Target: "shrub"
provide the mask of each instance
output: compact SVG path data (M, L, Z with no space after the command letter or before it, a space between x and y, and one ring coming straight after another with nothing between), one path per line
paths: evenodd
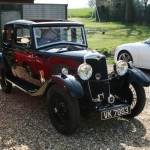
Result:
M110 57L112 54L111 50L107 48L103 48L101 51L106 57Z

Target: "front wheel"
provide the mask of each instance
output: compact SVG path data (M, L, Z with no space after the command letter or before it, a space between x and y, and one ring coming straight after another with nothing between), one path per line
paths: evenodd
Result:
M129 89L128 96L127 100L128 98L128 102L131 106L131 114L130 114L125 117L132 118L140 114L143 110L145 105L146 99L145 91L143 87L139 85L135 84L130 84Z
M71 134L75 131L78 126L80 117L80 112L79 105L77 99L70 97L70 95L65 92L59 85L52 85L54 86L50 87L47 94L48 110L51 121L53 125L56 129L59 132L63 134L67 134L67 135Z

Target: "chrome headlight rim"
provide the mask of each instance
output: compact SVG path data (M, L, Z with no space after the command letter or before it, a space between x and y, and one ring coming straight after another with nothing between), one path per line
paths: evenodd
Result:
M80 78L85 81L90 79L90 78L92 75L93 71L92 67L88 64L86 63L82 63L78 68L77 72ZM85 69L86 69L86 70L85 71Z
M123 60L120 60L116 62L116 65L115 70L119 76L124 76L126 74L128 70L128 66L127 62Z
M68 69L66 68L62 68L61 71L62 75L68 75Z

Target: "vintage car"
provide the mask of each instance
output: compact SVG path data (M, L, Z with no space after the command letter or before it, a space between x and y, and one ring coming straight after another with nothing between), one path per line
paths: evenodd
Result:
M11 93L12 85L33 96L37 96L46 95L46 104L51 121L56 130L63 134L72 134L77 128L79 124L81 115L85 116L91 113L99 113L99 119L104 120L122 116L123 117L134 117L140 114L144 107L146 99L145 92L143 86L150 86L150 80L144 73L132 66L132 64L122 60L118 61L114 64L114 68L112 72L108 74L106 60L105 56L93 50L89 50L84 29L84 25L81 23L59 20L40 21L36 20L35 21L17 20L8 23L4 26L3 41L1 52L1 66L0 64L1 83L2 91L6 93Z

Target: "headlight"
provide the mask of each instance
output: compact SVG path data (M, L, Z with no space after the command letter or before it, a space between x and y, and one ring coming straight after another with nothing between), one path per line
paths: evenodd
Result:
M81 64L78 68L78 74L82 80L87 80L92 76L92 72L93 72L92 68L89 64L85 63Z
M125 61L121 60L120 60L116 62L116 71L119 76L122 76L126 74L128 69L128 65Z

